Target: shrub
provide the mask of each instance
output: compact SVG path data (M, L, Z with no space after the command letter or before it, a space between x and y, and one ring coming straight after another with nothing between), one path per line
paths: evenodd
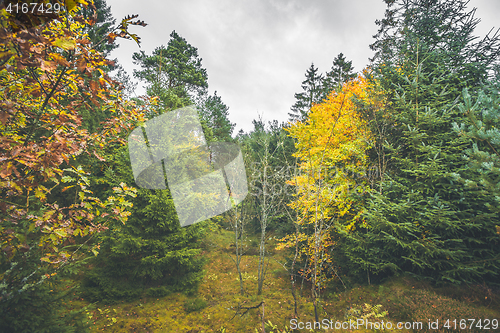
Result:
M146 292L147 295L153 297L162 297L170 295L172 292L170 289L164 286L160 286L162 287L153 288L149 288Z
M186 300L184 304L184 308L187 313L198 311L203 309L207 306L207 302L204 300L200 298L196 298L194 299L190 299Z

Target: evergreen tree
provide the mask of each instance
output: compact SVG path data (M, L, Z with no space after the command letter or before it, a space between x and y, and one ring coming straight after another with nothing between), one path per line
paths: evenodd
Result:
M90 299L111 302L121 299L133 299L145 293L152 296L162 296L174 292L193 292L200 282L204 260L200 255L199 242L203 237L205 221L186 227L181 227L171 193L168 187L164 190L138 189L136 197L131 200L131 213L126 223L115 223L98 236L99 252L93 261L94 268L86 273L83 283L84 295ZM111 189L121 183L134 184L134 180L128 147L105 150L101 153L108 163L107 168L96 174L96 182L100 185L98 192L102 194L110 193Z
M93 0L93 7L82 9L82 15L88 19L93 18L95 22L91 25L85 27L85 31L88 35L94 49L100 52L107 57L112 50L116 49L119 45L114 42L109 43L107 37L110 32L114 30L116 21L111 12L111 7L107 5L106 0Z
M10 263L0 261L0 269L2 273L2 278L0 284L0 325L0 332L16 332L69 333L90 332L84 313L87 307L70 311L62 304L74 298L75 287L71 288L65 281L74 278L75 273L81 269L82 262L78 263L72 262L61 266L56 275L49 267L40 264L40 260L43 254L40 249L30 249L17 254L12 258Z
M108 57L111 52L119 46L115 41L109 43L107 38L109 33L116 29L116 21L111 12L111 7L107 5L105 0L95 0L91 6L82 9L82 14L86 19L93 20L94 24L84 26L83 31L88 34L91 47L105 56ZM90 132L97 132L101 127L101 123L113 116L113 113L108 111L104 108L99 106L82 108L81 113L83 120L83 127ZM120 72L119 79L125 82L128 78L122 67L118 64L116 58L112 61L99 67L100 69L108 73L116 70Z
M298 120L300 121L304 120L307 116L311 107L315 104L321 102L322 92L322 82L323 78L322 74L318 74L318 68L315 67L313 63L307 70L305 75L306 79L302 83L302 92L294 94L296 100L294 104L291 108L292 113L289 113L289 120L293 122Z
M322 83L322 100L326 99L327 95L334 90L338 90L343 84L352 79L356 78L356 73L355 73L352 65L352 61L347 61L343 53L340 53L334 60L330 71L326 73Z
M457 136L450 126L454 122L468 122L456 105L464 87L477 91L488 77L491 67L500 51L498 36L473 43L472 32L479 21L473 18L474 11L465 11L467 2L446 0L432 1L423 0L401 1L387 0L386 19L377 22L381 27L372 46L376 52L372 68L373 79L380 85L380 92L387 96L385 116L391 119L393 129L383 138L389 161L388 171L381 183L381 191L373 194L367 205L365 215L368 225L347 238L346 253L358 268L374 273L407 272L439 282L449 282L498 281L500 270L498 239L496 232L499 215L486 208L495 205L495 198L481 188L465 186L455 178L457 173L465 178L477 179L477 170L472 169L463 158L463 151L472 148L472 141L467 136Z
M145 293L152 296L163 296L173 292L193 292L197 287L201 279L204 260L200 255L199 242L203 235L204 221L187 227L180 227L174 203L169 190L157 190L139 189L133 203L132 214L125 225L117 223L99 236L100 248L99 253L95 260L95 267L87 273L83 283L84 293L88 298L112 303L120 299L133 299ZM108 157L116 167L114 172L110 168L102 180L111 184L121 181L133 182L133 176L130 167L130 162L126 149L122 149L119 153Z
M372 60L372 67L381 70L390 65L401 66L410 59L415 60L417 49L422 48L420 59L424 59L422 55L422 50L440 57L440 65L453 74L454 84L461 87L474 86L486 82L488 75L492 73L492 67L497 64L500 55L499 46L498 32L491 36L487 36L478 41L473 32L480 20L474 17L475 9L467 11L468 0L460 0L456 1L446 0L384 0L388 6L385 19L375 21L379 28L378 33L374 36L376 40L370 47L376 53ZM425 62L430 66L433 60L429 59ZM463 90L459 89L457 95Z
M136 96L135 91L137 87L137 82L134 82L125 70L120 64L115 64L112 77L120 84L120 90L123 96L128 99Z
M454 174L457 180L464 183L467 188L479 188L490 196L495 199L495 204L487 203L487 208L493 212L500 213L500 80L496 80L495 84L488 85L479 94L475 104L466 89L463 93L463 102L459 106L459 110L466 116L468 121L460 124L454 123L453 128L458 135L468 137L473 139L473 146L465 151L465 159L468 163L469 168L475 172L476 177L472 178L464 178L459 174ZM496 227L498 235L500 233L500 222Z
M111 7L107 4L105 0L93 0L93 8L84 8L82 11L83 16L89 18L93 17L96 22L92 25L85 28L94 49L102 53L106 56L109 56L112 51L119 47L115 40L110 41L107 35L116 28L116 19L112 16ZM117 59L114 59L112 65L103 66L103 69L109 72L112 72L112 77L120 83L120 88L126 97L130 97L136 88L137 84L131 80L130 76L126 72ZM95 124L91 130L93 130L97 127L99 123L111 116L108 114L104 116L92 117L88 119ZM101 110L94 110L93 115L99 112Z
M232 137L231 137L235 124L230 122L228 118L229 112L229 107L223 103L221 98L215 91L213 96L203 96L201 103L199 103L199 109L202 120L205 123L206 127L205 131L209 130L214 141L232 141ZM212 139L205 132L207 140Z
M160 113L167 109L175 109L192 103L194 98L198 95L203 94L208 86L206 69L202 68L201 59L198 55L197 49L191 45L174 30L170 35L170 39L166 47L164 46L157 47L150 56L143 51L133 54L134 63L139 65L142 69L134 71L134 76L145 81L148 95L153 96L158 96L161 102L159 107Z
M100 235L101 250L95 260L95 268L87 274L83 283L85 294L92 299L110 302L119 299L128 299L136 297L145 292L150 295L161 296L174 291L191 292L195 290L201 279L204 260L200 256L199 241L203 235L204 221L187 227L181 227L169 188L165 190L139 189L133 202L132 214L125 225L115 224L107 231ZM192 103L197 92L203 92L207 85L206 70L201 67L201 60L198 56L197 49L190 45L174 31L166 48L162 46L155 49L152 56L148 56L143 52L134 54L134 59L144 69L134 72L136 76L146 81L149 95L159 97L160 102L157 110L153 110L148 116L153 119L158 113L168 112L172 108L184 107ZM105 157L110 163L110 168L103 173L100 182L110 188L122 182L133 184L134 178L132 173L128 148L124 148ZM203 109L212 123L203 125L205 131L210 130L208 138L229 135L232 127L227 120L227 108L217 96L206 98ZM215 131L211 131L210 125L216 125Z

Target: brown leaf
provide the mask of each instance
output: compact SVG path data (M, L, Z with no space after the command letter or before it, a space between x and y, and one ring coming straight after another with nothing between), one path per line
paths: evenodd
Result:
M84 72L86 68L87 65L85 59L81 58L79 59L78 59L76 64L77 66L77 70L81 72Z
M111 45L114 41L118 36L118 35L113 32L109 33L107 37L109 45L110 43Z
M141 26L146 27L147 25L144 21L139 20L130 22L129 23L133 25L137 25Z
M11 157L16 157L19 153L21 151L21 147L16 147L11 153Z
M93 94L96 94L97 92L98 86L97 81L91 80L93 81L90 81L89 85L91 90Z
M15 68L20 71L25 69L26 67L21 60L22 59L17 59Z
M22 252L28 252L30 250L30 246L26 244L24 244L18 249Z
M40 88L36 88L37 89L33 89L31 92L31 95L34 97L39 97L41 96L41 92Z
M40 66L42 70L51 72L55 70L57 67L57 63L52 61L42 61Z
M1 113L0 111L0 123L1 121L2 125L5 125L7 123L9 116L10 115L6 112L2 111Z
M68 67L70 66L70 64L64 57L59 54L55 53L54 53L50 55L52 56L52 57L57 64L60 65Z
M105 159L100 156L94 151L95 152L93 152L96 157L101 161L107 161Z
M5 214L7 211L7 204L4 202L0 202L0 210Z
M42 52L43 52L45 48L41 45L40 44L36 44L31 46L31 51L36 54L42 54Z
M91 41L89 39L85 38L81 39L79 39L78 38L77 43L83 45L87 45L91 43Z
M77 22L81 23L85 23L85 18L81 15L77 15L72 18Z
M0 177L5 178L11 175L12 171L12 165L13 164L9 163L5 165L4 166L0 172Z

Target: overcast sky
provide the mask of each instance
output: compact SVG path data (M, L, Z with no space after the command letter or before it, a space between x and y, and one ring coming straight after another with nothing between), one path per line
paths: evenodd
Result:
M355 71L360 71L368 64L368 60L373 54L369 47L377 30L374 20L384 18L385 3L381 0L191 0L107 0L117 21L129 14L139 14L139 18L147 23L147 27L132 27L131 31L141 36L141 49L134 41L119 39L120 47L112 53L111 58L117 58L131 77L133 71L132 54L142 49L149 55L157 47L168 43L170 33L174 30L199 51L203 67L207 69L210 95L215 91L229 108L230 120L236 124L235 133L241 129L247 132L253 128L252 121L261 115L265 121L273 120L286 121L291 107L294 102L294 93L300 92L306 69L313 63L323 72L330 70L334 58L341 52L353 63ZM478 8L475 16L482 19L475 34L483 36L493 27L500 27L500 0L471 0L469 6ZM140 82L136 94L144 94Z

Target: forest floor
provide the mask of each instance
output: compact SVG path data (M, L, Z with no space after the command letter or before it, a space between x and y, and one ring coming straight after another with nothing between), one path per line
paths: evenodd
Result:
M303 290L303 297L299 297L298 316L294 322L294 302L290 290L290 278L283 266L285 260L283 251L274 251L273 238L269 241L270 256L269 265L262 295L257 294L258 242L251 239L241 262L245 293L241 295L238 275L235 264L230 256L234 258L234 233L222 230L209 236L205 245L203 254L207 259L204 278L196 295L189 296L178 293L163 297L146 297L130 302L123 301L112 305L92 304L85 313L94 332L168 332L191 333L214 332L226 333L241 332L247 333L262 332L262 319L263 309L267 333L290 332L290 328L305 327L294 331L307 332L377 332L381 330L392 330L402 332L446 332L450 331L483 332L500 331L500 293L484 285L435 288L428 284L405 277L394 278L381 284L359 285L340 292L326 290L322 295L320 315L321 329L309 330L307 325L314 325L314 310L310 297L310 287L305 283ZM75 297L68 305L72 308L84 307L90 304L83 299ZM265 305L246 311L245 307L258 306L263 301Z

